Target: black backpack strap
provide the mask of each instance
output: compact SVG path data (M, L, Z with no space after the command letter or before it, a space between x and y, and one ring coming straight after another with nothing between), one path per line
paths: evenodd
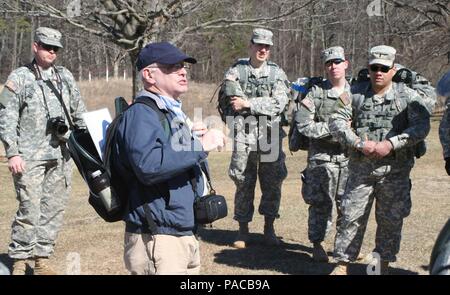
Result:
M133 104L140 103L144 104L154 110L158 116L160 122L162 126L167 137L168 138L170 137L171 131L170 125L168 119L165 114L165 111L161 110L157 105L155 101L148 97L142 96L135 99Z
M188 173L190 178L189 180L191 184L194 194L196 199L200 198L203 196L199 196L197 190L198 186L197 185L195 171L194 169L190 169ZM215 190L214 190L212 185L208 167L206 164L202 163L200 165L201 170L205 175L207 179L207 183L203 184L206 186L209 185L210 189L209 193L212 194L216 194ZM203 178L202 174L199 176Z
M75 127L71 119L71 117L64 102L62 98L62 94L58 91L52 82L48 80L45 80L44 83L48 86L58 99L63 108L65 114L69 123L71 130L75 130Z

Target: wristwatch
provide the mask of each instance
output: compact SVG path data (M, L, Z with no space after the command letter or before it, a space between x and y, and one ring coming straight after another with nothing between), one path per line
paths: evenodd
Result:
M355 147L358 151L362 151L364 147L365 142L361 140L361 141L358 142L355 146Z

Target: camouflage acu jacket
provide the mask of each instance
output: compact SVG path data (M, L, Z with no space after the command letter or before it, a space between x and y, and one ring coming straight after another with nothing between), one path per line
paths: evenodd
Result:
M314 85L304 99L299 103L299 109L295 115L298 131L310 139L310 143L308 151L308 158L311 160L319 160L330 161L331 156L342 155L342 157L336 158L339 161L345 161L344 151L345 147L341 146L339 142L331 136L329 125L329 119L340 96L332 88L331 84L328 80L320 85ZM347 82L344 92L349 96L350 94L350 86Z
M280 124L281 118L281 114L284 110L289 100L289 90L287 77L283 70L274 63L270 62L265 62L260 68L256 69L252 67L248 59L242 59L232 67L225 72L225 80L238 81L241 88L239 92L243 93L243 98L251 103L250 109L241 111L239 114L242 120L235 120L233 125L234 133L234 137L237 142L253 144L267 132L267 128L276 128L281 138L286 136ZM269 85L270 67L275 67L275 73L273 86ZM241 77L242 70L246 72L246 77Z
M7 158L18 155L27 160L42 160L57 159L67 155L63 155L61 147L65 145L64 139L68 138L70 131L61 139L56 138L51 131L48 123L50 118L60 117L64 118L65 124L69 125L63 109L58 99L52 90L45 84L43 80L50 80L57 89L61 88L62 97L75 125L84 126L81 116L86 110L78 88L72 75L66 68L59 66L41 72L42 80L37 80L33 72L28 67L21 67L13 71L9 76L0 97L0 138L4 145ZM61 80L58 79L56 72L60 75Z
M415 154L414 146L428 135L430 128L430 114L426 107L423 98L415 91L402 84L393 83L392 87L385 95L381 97L374 94L369 82L359 84L352 88L352 97L347 101L339 100L335 109L330 119L330 132L342 143L353 149L353 155L357 154L354 149L356 144L360 139L364 140L366 139L378 142L387 139L391 142L394 148L394 154L398 160L404 160L413 159ZM347 122L352 121L351 128Z

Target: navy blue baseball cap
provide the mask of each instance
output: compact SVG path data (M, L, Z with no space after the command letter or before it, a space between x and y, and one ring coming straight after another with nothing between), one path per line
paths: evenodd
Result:
M171 44L167 42L159 42L155 43L150 43L145 46L140 52L137 59L136 66L138 71L142 70L142 69L151 64L156 63L165 64L170 65L179 63L183 61L193 64L197 63L197 60L193 58L188 56L182 52L177 48Z

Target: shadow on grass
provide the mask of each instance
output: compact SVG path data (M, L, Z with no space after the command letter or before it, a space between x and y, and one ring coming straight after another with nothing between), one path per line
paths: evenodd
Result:
M12 268L13 263L13 259L9 257L10 256L6 253L1 253L0 256L0 262L4 264L7 268L11 270Z
M237 249L230 247L236 236L236 231L210 228L200 228L198 232L199 237L203 242L214 244L221 246L229 246L229 249L225 249L215 254L214 262L220 264L237 267L250 270L267 270L281 273L281 274L304 275L328 275L334 270L335 263L322 263L314 262L311 258L312 248L296 243L283 242L278 246L264 246L263 234L251 233L247 248L243 249ZM368 264L362 264L356 263L350 265L348 269L350 275L367 275ZM403 269L390 267L390 274L395 275L415 275L419 273ZM331 259L332 253L328 253Z

